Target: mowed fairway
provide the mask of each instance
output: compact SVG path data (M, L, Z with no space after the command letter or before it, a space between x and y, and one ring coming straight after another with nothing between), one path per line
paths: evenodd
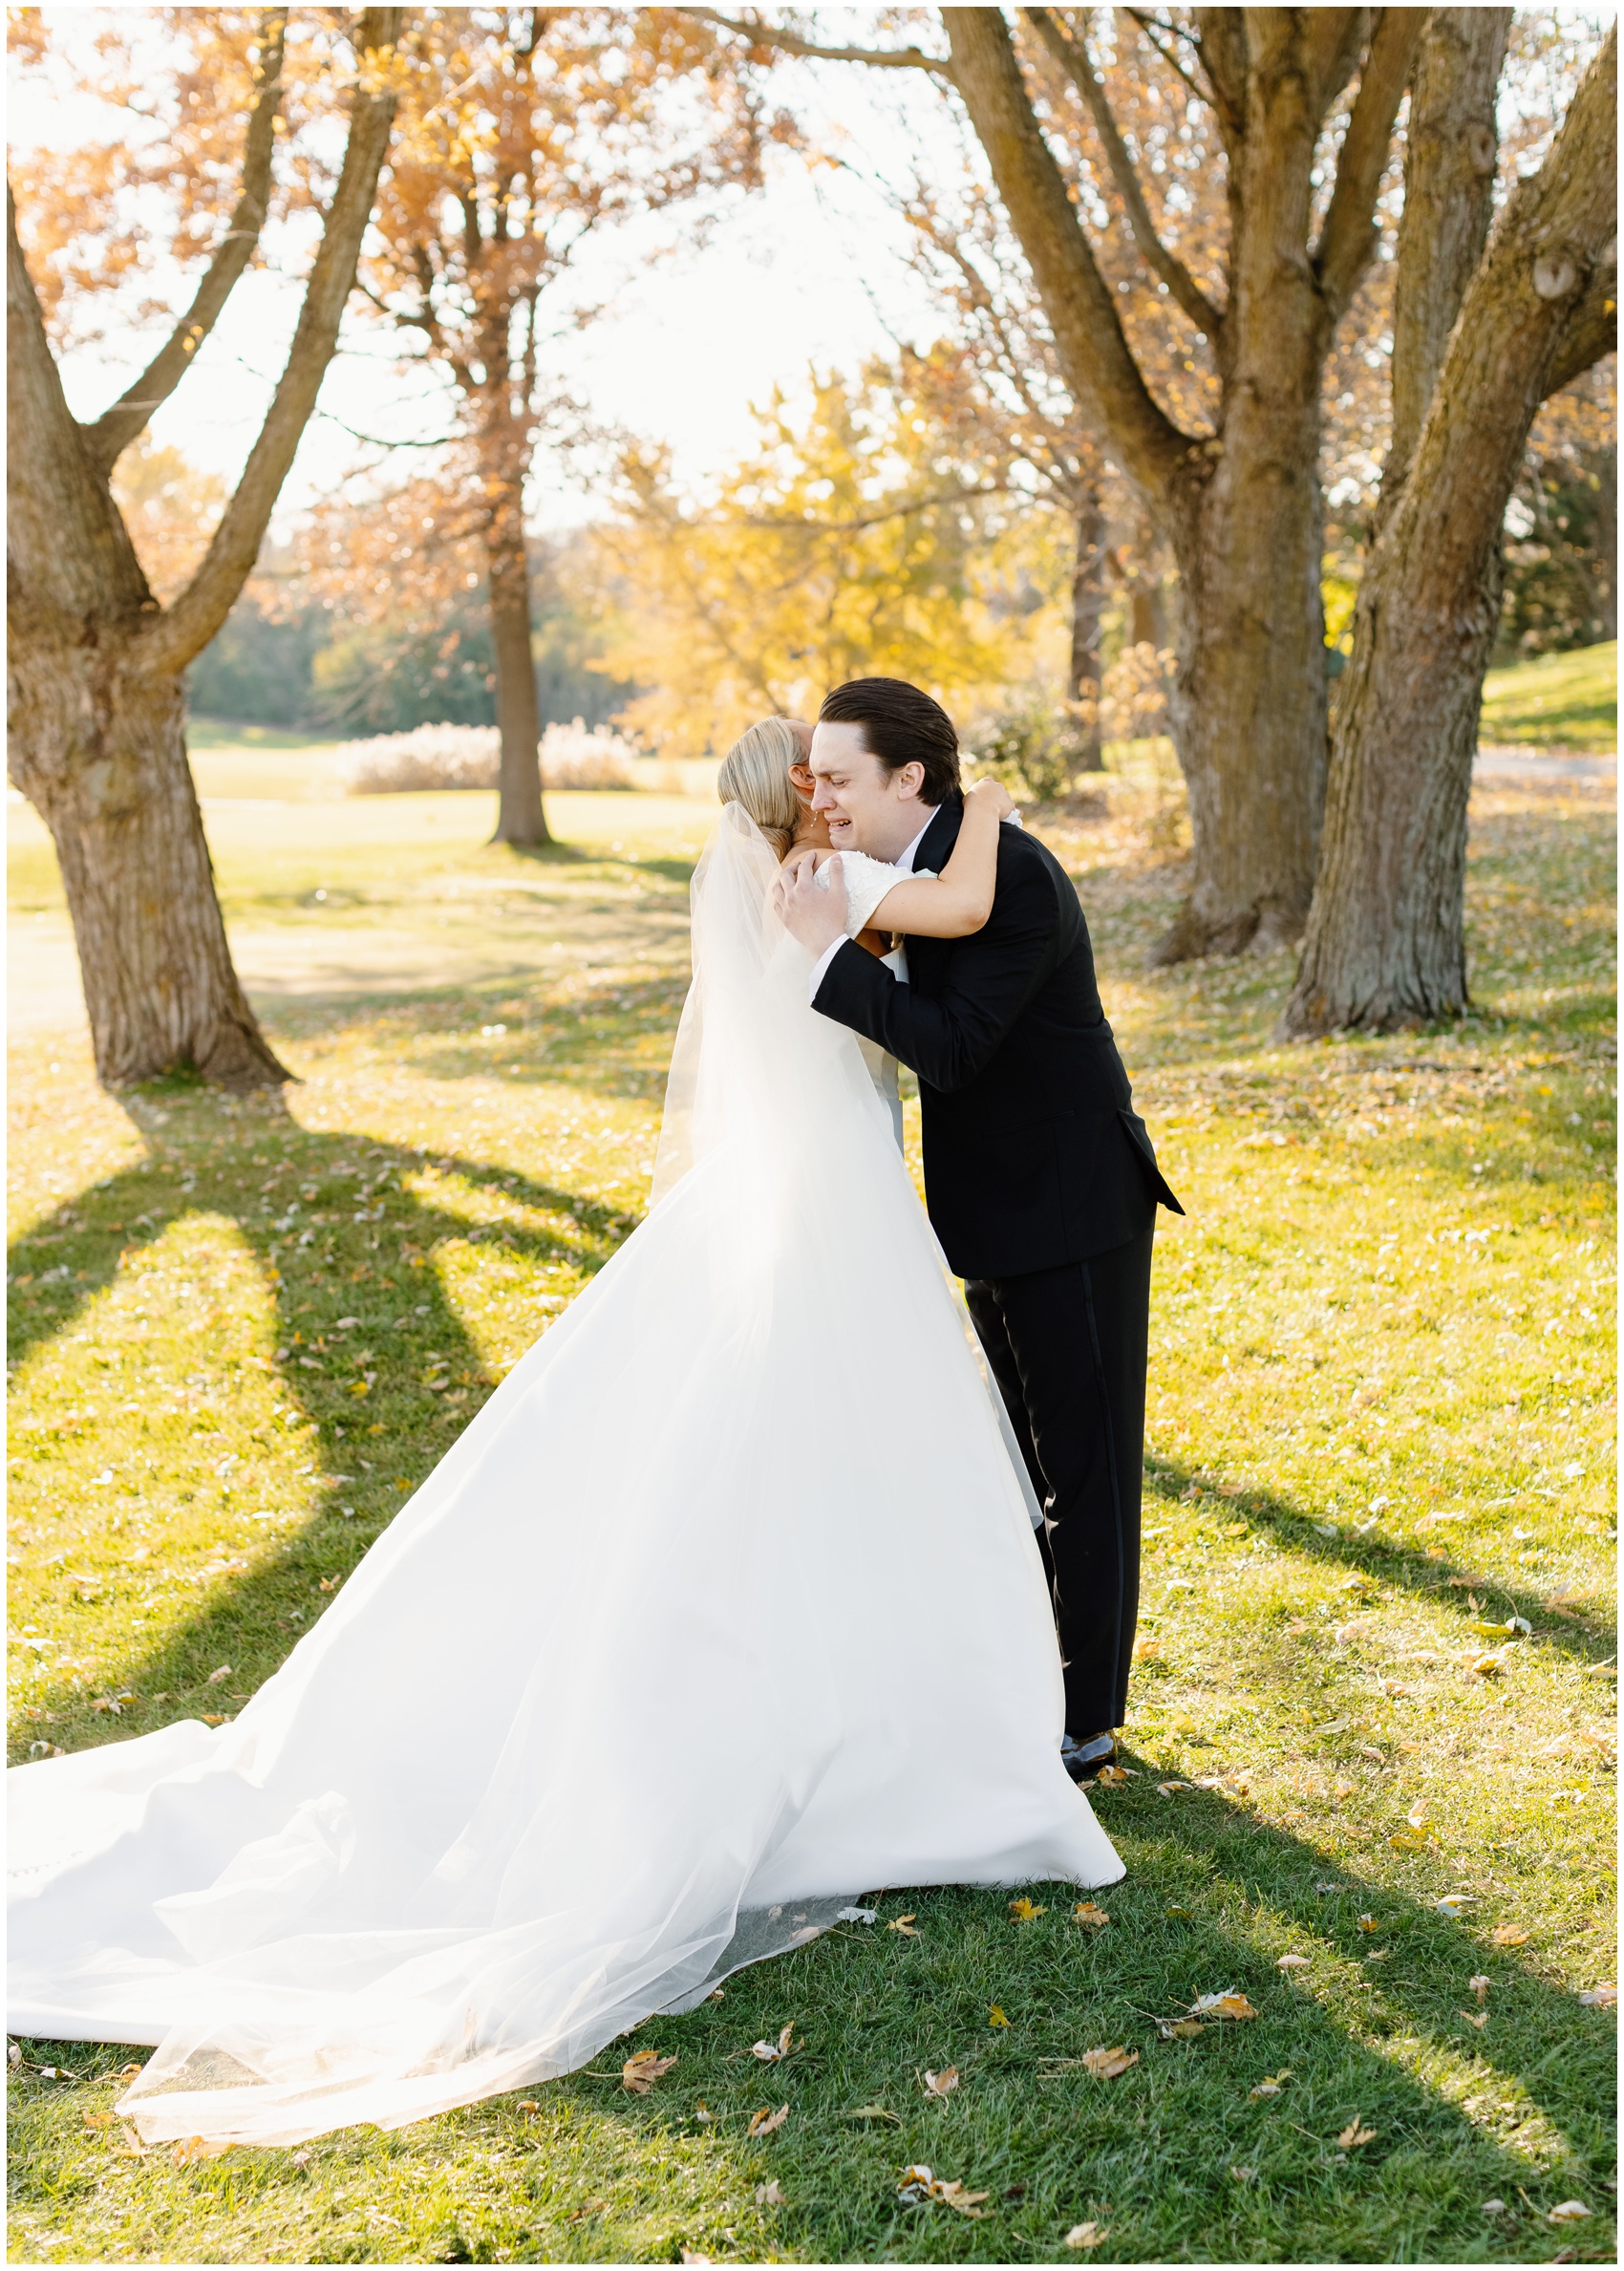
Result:
M140 2152L109 2111L132 2051L28 2042L11 2072L13 2260L166 2261L1056 2260L1082 2223L1097 2260L1613 2260L1614 2072L1613 1478L1613 813L1592 791L1503 789L1477 801L1469 885L1476 1014L1461 1030L1284 1050L1270 1038L1291 974L1286 955L1144 975L1143 953L1177 898L1176 825L1163 790L1114 782L1093 811L1040 824L1079 881L1118 1035L1187 1221L1162 1221L1153 1312L1143 1611L1124 1778L1094 1800L1129 1871L1083 1917L1075 1892L876 1889L880 1919L739 1976L695 2015L651 2022L579 2075L408 2129L203 2159ZM118 1103L95 1087L50 846L30 811L12 805L11 1760L234 1712L285 1656L501 1376L640 1219L686 962L686 882L715 808L637 795L552 798L565 850L531 859L486 846L493 801L480 795L277 802L269 755L248 798L209 798L208 825L239 959L297 1086L242 1104L173 1081ZM622 2089L621 2060L647 2046L677 2060L646 2098ZM909 2163L984 2198L900 2200ZM798 2047L769 2069L750 2050L790 2023ZM1226 1993L1249 2015L1175 2020ZM787 2120L752 2142L750 2115L784 2104ZM703 1741L676 1711L653 1741Z

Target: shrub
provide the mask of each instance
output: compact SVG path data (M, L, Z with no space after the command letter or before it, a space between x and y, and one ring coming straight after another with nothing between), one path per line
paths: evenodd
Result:
M344 794L358 795L425 790L491 789L499 783L500 734L496 727L438 724L367 739L345 745L338 773ZM634 746L606 726L588 731L579 718L570 725L549 724L540 745L545 788L629 789L634 785Z

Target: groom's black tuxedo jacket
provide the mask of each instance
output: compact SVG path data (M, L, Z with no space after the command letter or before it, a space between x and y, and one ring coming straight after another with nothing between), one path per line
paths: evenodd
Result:
M928 1210L951 1269L969 1279L1016 1276L1103 1253L1143 1232L1160 1204L1184 1212L1163 1177L1099 997L1087 929L1074 886L1051 852L1031 834L1000 826L994 911L981 932L953 941L907 936L909 983L901 983L875 956L849 940L838 950L816 993L814 1008L888 1050L919 1077ZM941 871L956 841L964 807L956 795L937 811L915 853L914 868Z

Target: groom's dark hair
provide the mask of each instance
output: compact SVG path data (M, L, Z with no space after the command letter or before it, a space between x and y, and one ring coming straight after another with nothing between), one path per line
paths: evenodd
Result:
M831 691L824 698L819 714L819 722L857 724L862 730L865 747L892 774L910 762L919 762L925 770L920 792L922 803L938 806L960 786L959 755L956 732L945 710L930 696L906 681L877 676L856 679Z

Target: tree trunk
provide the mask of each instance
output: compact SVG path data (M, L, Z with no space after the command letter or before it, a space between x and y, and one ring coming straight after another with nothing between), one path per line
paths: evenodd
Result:
M539 752L540 725L531 630L529 570L524 531L522 478L504 478L486 526L489 598L501 746L499 816L494 840L530 848L551 843L544 809Z
M141 429L118 407L103 425L82 430L70 414L8 203L8 244L10 771L52 830L69 902L100 1080L115 1087L187 1065L230 1089L275 1085L290 1077L264 1040L232 966L184 741L183 671L223 621L254 562L271 510L331 359L392 125L397 96L363 75L353 99L343 164L310 276L293 345L263 428L203 562L171 609L152 597L107 479L118 449ZM356 30L361 52L387 46L398 33L399 10L367 10ZM144 410L179 383L186 359L160 354L142 381ZM239 246L226 246L210 270L240 272ZM249 126L249 167L257 163L254 123ZM194 346L198 302L184 322ZM230 281L210 302L212 322Z
M1173 737L1188 788L1193 833L1189 899L1154 960L1271 946L1299 935L1310 905L1324 792L1327 720L1320 576L1322 516L1318 473L1320 375L1333 330L1372 253L1371 211L1419 30L1420 11L1379 11L1317 246L1309 251L1316 146L1326 112L1357 58L1361 11L1204 11L1204 54L1223 80L1231 179L1230 302L1218 311L1169 255L1156 263L1214 339L1224 394L1215 436L1183 434L1152 399L1122 332L1116 298L1096 264L1063 178L1026 93L1002 10L945 9L953 75L1041 294L1067 385L1169 540L1180 568L1178 667L1170 703ZM1095 96L1085 59L1075 57L1079 88Z
M1079 771L1100 772L1103 765L1101 747L1100 625L1104 596L1105 520L1098 486L1089 482L1080 490L1076 510L1076 541L1072 585L1072 616L1067 697L1079 729Z
M1387 1031L1459 1014L1467 1002L1463 905L1467 810L1483 676L1497 627L1500 528L1533 417L1556 381L1572 375L1573 334L1605 352L1592 311L1616 308L1616 32L1612 32L1580 87L1541 173L1517 184L1466 292L1399 500L1378 540L1357 600L1354 649L1341 696L1320 871L1298 977L1282 1024L1287 1034L1311 1035L1355 1027Z
M1390 513L1403 485L1465 289L1485 249L1491 214L1498 147L1495 102L1512 15L1508 8L1431 9L1417 55L1405 143L1404 198L1398 237L1391 390L1393 429L1380 492L1378 525Z
M1327 725L1321 570L1323 514L1318 477L1321 377L1333 324L1311 262L1283 258L1283 248L1308 243L1317 117L1287 11L1250 13L1287 19L1263 32L1253 26L1246 92L1248 164L1232 249L1232 300L1218 438L1206 446L1211 476L1169 519L1181 573L1178 662L1170 702L1174 739L1188 790L1192 841L1190 896L1151 959L1164 965L1193 954L1270 949L1299 937L1310 907L1323 804Z
M1323 803L1327 721L1320 570L1322 522L1317 471L1319 416L1317 357L1282 358L1233 390L1213 476L1174 539L1181 577L1175 593L1177 662L1169 696L1171 733L1188 793L1193 855L1188 898L1150 958L1159 966L1198 954L1266 951L1300 936L1311 900Z
M500 743L499 815L493 840L531 849L552 842L545 816L539 749L541 732L532 640L529 570L524 519L524 489L529 467L528 382L516 396L509 338L510 311L500 291L485 317L481 354L481 379L465 387L474 400L485 511L484 533Z
M19 627L13 614L12 776L47 823L55 846L75 934L98 1077L116 1088L177 1066L191 1066L210 1083L235 1092L280 1083L291 1077L266 1042L232 965L183 736L184 697L179 677L131 668L129 645L104 625L97 640L53 639L38 626Z

